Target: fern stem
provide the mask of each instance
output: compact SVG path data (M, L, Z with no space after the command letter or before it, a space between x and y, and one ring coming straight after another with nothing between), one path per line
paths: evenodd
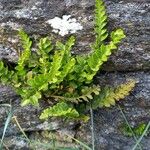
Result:
M65 99L63 98L65 97L61 96L50 95L50 97L58 99Z
M92 107L90 107L90 111L91 121L91 128L92 142L92 150L95 150L95 139L94 130L94 126L93 115L93 111Z
M63 100L75 102L77 102L73 100L76 99L76 97L71 98L67 97L60 96L50 95L51 99L52 98ZM78 97L77 96L77 98L78 98ZM79 96L79 98L80 98L80 97Z

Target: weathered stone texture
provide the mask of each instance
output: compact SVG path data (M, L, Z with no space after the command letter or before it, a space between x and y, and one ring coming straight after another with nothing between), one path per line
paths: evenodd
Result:
M103 66L103 71L107 73L99 74L95 80L101 84L108 84L115 85L128 79L129 78L134 78L137 82L136 88L126 100L119 103L124 111L127 118L132 125L135 125L141 122L147 123L150 119L150 0L105 0L109 17L108 29L111 30L119 27L123 28L126 33L126 37L119 46L119 50L112 55L108 62ZM0 0L0 59L5 59L11 62L16 62L17 58L16 50L19 46L18 42L17 31L19 28L23 28L32 36L37 38L38 37L47 35L51 35L56 39L62 39L64 38L52 32L53 29L47 21L57 16L61 18L64 15L70 15L74 18L83 26L83 30L79 31L75 34L77 38L77 44L73 52L74 54L87 53L90 51L89 44L94 41L93 26L94 0ZM14 113L23 129L28 133L31 133L30 137L37 132L46 130L64 133L68 133L73 136L80 137L85 140L90 140L90 123L80 130L75 130L76 123L70 123L66 128L64 123L59 120L51 120L48 122L43 122L39 121L38 116L41 108L35 108L30 106L26 107L20 107L20 98L14 93L10 87L0 86L0 103L11 103L13 107ZM136 142L132 139L125 136L120 132L119 127L124 120L117 106L110 109L94 110L94 122L95 126L94 130L96 138L96 150L102 149L111 150L130 150ZM17 137L21 136L20 131L13 121L12 121L8 130L7 130L5 142L12 149L29 149L27 143ZM4 121L6 118L6 108L2 107L0 109L0 138L4 127ZM150 150L150 137L149 135L142 140L143 150ZM42 104L43 108L46 104ZM50 122L51 128L49 125Z

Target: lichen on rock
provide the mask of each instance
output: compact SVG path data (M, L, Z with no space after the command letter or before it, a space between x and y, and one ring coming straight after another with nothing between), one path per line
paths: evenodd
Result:
M79 24L75 18L71 18L71 15L64 15L63 14L62 19L58 17L56 17L52 19L45 21L53 27L53 30L52 31L61 35L62 36L64 36L70 33L76 33L76 31L80 30L84 29L83 28L80 23Z

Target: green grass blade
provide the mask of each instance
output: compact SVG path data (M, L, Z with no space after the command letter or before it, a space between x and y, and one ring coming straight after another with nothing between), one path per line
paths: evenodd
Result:
M138 141L138 140L131 127L123 111L122 112L122 108L118 105L118 107L124 119L132 134L136 142ZM137 145L138 146L140 150L142 150L142 148L139 142Z
M82 142L78 140L71 136L67 135L69 137L75 141L75 142L79 144L84 148L86 148L86 150L93 150L91 148Z
M90 107L90 111L91 119L91 128L92 142L92 150L95 150L95 141L94 128L94 121L92 120L94 120L93 116L93 112L92 107Z
M11 120L13 114L11 105L7 104L1 104L0 106L3 107L9 107L10 109L9 113L5 122L5 124L2 136L0 144L0 149L2 149L4 137L5 137L6 131Z
M150 127L150 120L146 127L143 133L136 143L132 149L133 150L135 150L140 143L147 132Z

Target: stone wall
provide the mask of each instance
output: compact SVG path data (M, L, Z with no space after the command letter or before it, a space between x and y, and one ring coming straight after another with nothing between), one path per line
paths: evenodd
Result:
M103 66L103 73L98 74L95 80L101 84L108 84L115 85L131 78L135 79L137 81L137 85L133 92L123 101L119 103L124 111L127 118L131 125L136 125L141 122L148 123L150 120L150 16L150 0L105 0L108 9L109 21L108 28L111 30L119 27L123 28L126 33L127 37L120 46L118 51L113 54L107 63ZM77 44L73 51L74 54L87 53L90 51L89 44L94 40L93 35L93 20L94 0L0 0L0 59L4 59L10 62L16 62L17 58L16 50L18 45L17 29L24 28L27 33L33 37L36 38L43 36L50 35L55 39L64 39L64 37L54 33L50 23L51 19L58 17L60 18L65 15L71 15L71 18L75 18L77 24L83 27L76 31L73 31L77 38ZM0 85L0 103L11 103L14 111L14 116L16 116L21 126L29 137L32 139L39 137L44 137L45 133L51 131L57 136L61 144L72 145L72 141L68 139L64 139L64 134L68 134L77 138L81 138L90 143L90 121L87 125L83 125L82 128L78 128L79 124L71 122L73 123L66 124L60 120L52 120L41 122L38 118L38 114L42 108L29 107L20 107L20 99L10 87ZM101 109L94 111L94 130L96 142L96 150L102 149L107 150L129 150L134 146L135 140L131 137L124 136L119 129L120 125L124 122L124 120L117 106L110 109ZM16 150L21 149L30 149L26 141L21 138L22 134L14 122L13 119L6 133L5 144L10 149ZM6 108L0 106L0 138L2 134L6 117ZM150 150L150 134L142 140L142 145L144 150ZM65 38L68 37L66 34Z

